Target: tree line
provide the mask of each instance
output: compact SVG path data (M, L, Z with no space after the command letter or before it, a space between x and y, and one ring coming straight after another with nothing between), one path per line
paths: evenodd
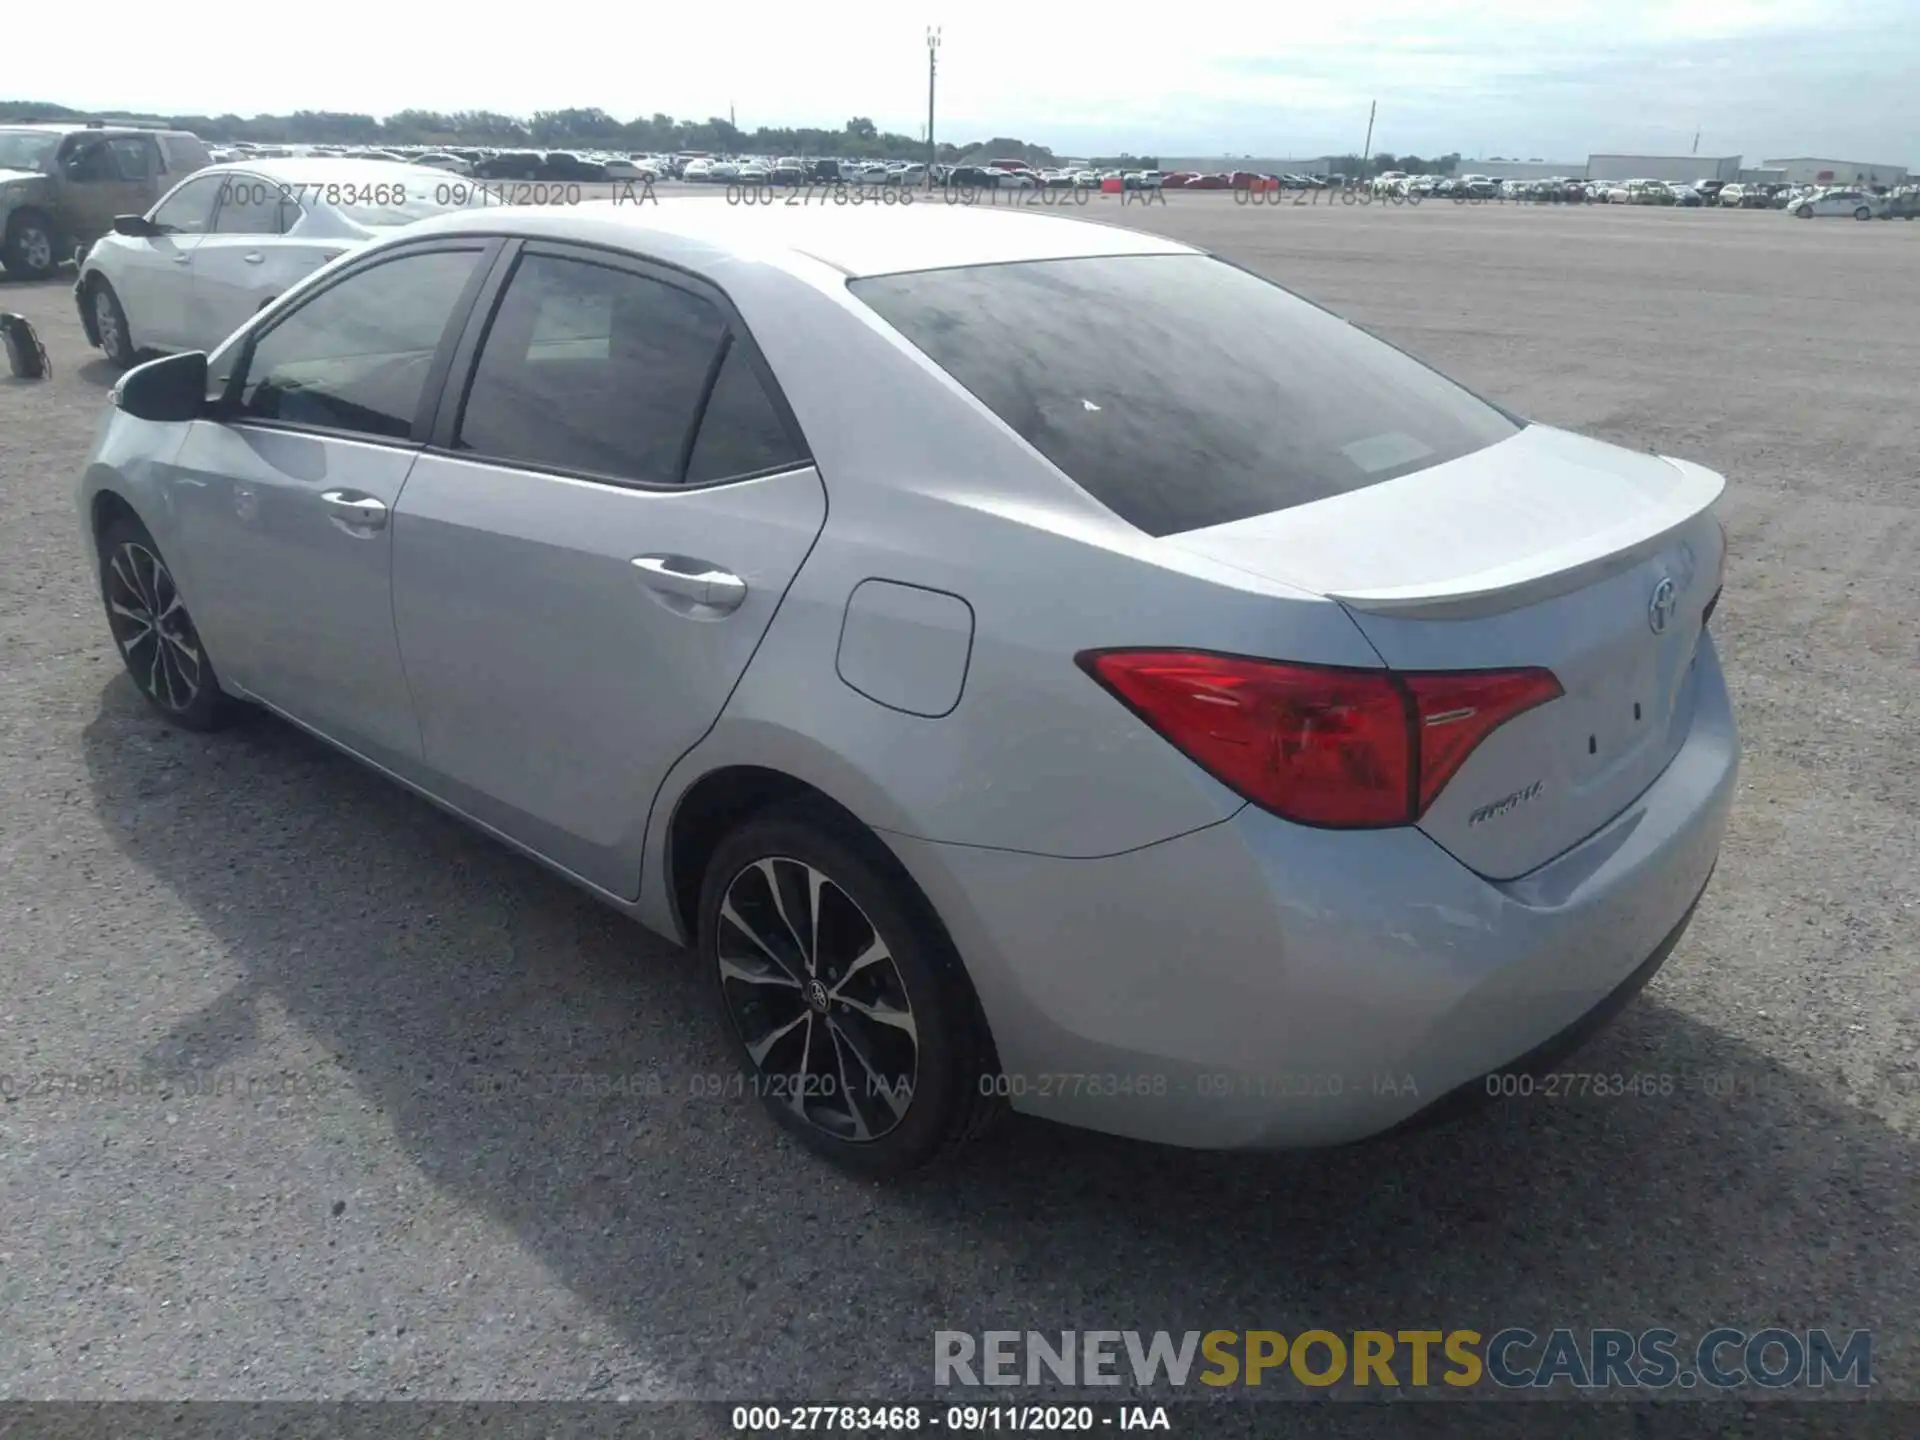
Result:
M289 115L148 115L125 112L84 112L53 104L0 100L0 122L28 119L156 122L191 132L213 143L388 145L458 145L494 148L598 149L653 153L683 151L886 159L925 160L928 152L924 139L880 130L870 118L855 116L838 130L809 127L740 127L724 116L696 122L659 113L624 121L596 107L541 111L527 119L484 110L445 113L411 108L383 117L348 112L299 111ZM1006 136L964 144L940 143L936 148L935 160L950 164L973 157L1019 158L1037 166L1058 163L1051 148Z

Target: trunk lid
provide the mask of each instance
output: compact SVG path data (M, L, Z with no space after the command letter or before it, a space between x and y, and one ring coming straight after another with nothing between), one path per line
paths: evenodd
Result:
M1530 426L1510 439L1446 464L1311 504L1169 537L1164 542L1268 578L1315 591L1339 602L1389 667L1404 671L1547 667L1566 694L1499 727L1476 749L1423 816L1420 828L1469 867L1492 879L1512 879L1544 864L1604 826L1655 780L1684 741L1692 722L1694 660L1723 562L1724 537L1711 512L1725 481L1700 466L1623 449L1547 427Z

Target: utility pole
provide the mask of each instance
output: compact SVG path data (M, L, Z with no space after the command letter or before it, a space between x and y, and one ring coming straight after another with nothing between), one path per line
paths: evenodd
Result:
M1371 136L1373 131L1377 104L1377 100L1370 103L1370 107L1366 141L1363 146L1360 178L1365 179L1370 169L1371 161Z
M926 181L927 188L932 188L936 154L934 121L935 113L935 84L937 51L941 44L941 27L936 26L927 28L928 66L928 99Z

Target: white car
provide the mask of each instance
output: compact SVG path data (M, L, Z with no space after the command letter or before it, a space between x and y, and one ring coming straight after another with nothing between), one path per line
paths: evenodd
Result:
M472 163L458 156L443 152L428 152L411 157L409 163L461 175L471 175L473 168Z
M625 158L615 157L604 162L604 168L607 179L614 181L652 181L658 178L658 171L649 164Z
M290 160L251 160L202 168L168 192L146 215L121 216L83 259L74 293L88 340L118 366L132 364L142 351L211 350L271 300L323 265L366 242L416 220L466 206L491 204L485 188L431 167L315 156Z
M680 178L686 182L696 183L709 181L715 178L713 174L713 161L703 158L690 161L683 168Z
M1791 213L1802 219L1822 217L1849 217L1861 220L1871 220L1883 206L1880 198L1866 191L1848 188L1832 188L1797 198L1791 206Z

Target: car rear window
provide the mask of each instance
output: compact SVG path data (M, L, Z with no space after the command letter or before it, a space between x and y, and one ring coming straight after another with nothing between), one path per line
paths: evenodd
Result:
M1220 524L1359 489L1464 456L1515 434L1521 423L1405 354L1282 288L1216 258L1196 255L1148 255L1027 262L869 277L848 282L858 296L1072 479L1127 522L1155 537Z

